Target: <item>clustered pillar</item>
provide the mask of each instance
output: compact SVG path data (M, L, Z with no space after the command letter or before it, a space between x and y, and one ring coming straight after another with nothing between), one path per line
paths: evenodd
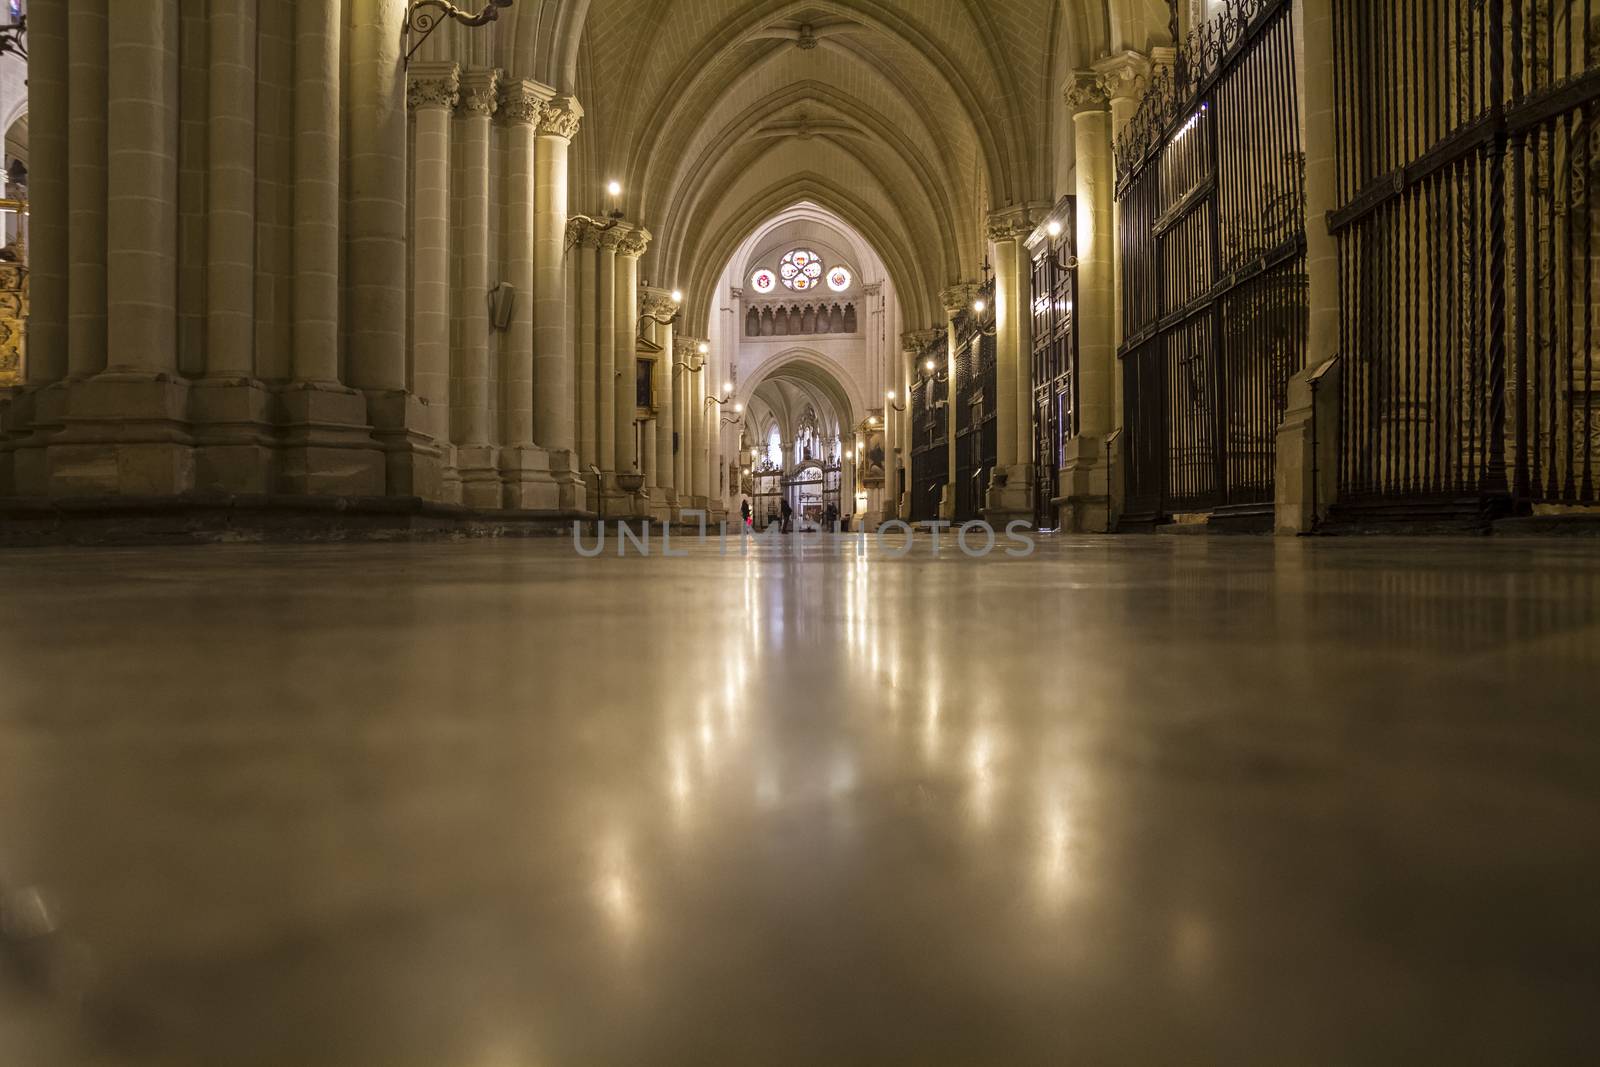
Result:
M11 497L139 497L188 506L247 496L290 505L303 496L467 505L480 511L579 512L579 452L566 247L567 153L583 111L571 97L493 69L439 61L447 42L404 63L400 34L406 0L299 0L293 3L67 0L37 6L31 28L36 194L32 211L33 301L25 385L0 403L0 495ZM606 332L631 362L633 323L613 317ZM204 128L202 151L180 153L179 130ZM620 277L631 314L637 251Z

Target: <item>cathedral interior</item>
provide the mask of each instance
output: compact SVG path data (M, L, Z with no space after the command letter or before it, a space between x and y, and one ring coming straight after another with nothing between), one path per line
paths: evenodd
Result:
M1587 1063L1600 1056L1600 728L1600 212L1600 0L0 0L0 1064L4 1067Z

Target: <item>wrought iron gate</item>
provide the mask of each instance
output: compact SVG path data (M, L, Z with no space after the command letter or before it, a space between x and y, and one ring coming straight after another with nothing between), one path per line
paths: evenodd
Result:
M1334 8L1340 203L1328 222L1340 245L1343 376L1340 482L1341 508L1391 508L1403 513L1495 513L1539 503L1595 503L1600 450L1600 387L1595 333L1600 311L1600 217L1591 200L1600 166L1600 0L1336 0Z
M917 373L912 389L910 515L913 522L937 520L942 490L949 484L948 423L946 412L949 396L946 341L941 340L926 347L918 356ZM925 365L930 359L934 364L934 371L925 371Z
M1059 529L1059 509L1053 502L1060 497L1059 472L1064 462L1066 442L1078 432L1078 353L1075 310L1077 298L1076 246L1071 222L1075 217L1074 200L1069 197L1055 213L1066 218L1059 237L1046 238L1034 257L1032 266L1033 322L1032 380L1035 478L1035 528Z
M994 306L994 285L991 280L978 292L987 309L981 314L965 311L959 321L955 392L956 411L955 522L968 522L980 519L989 483L997 462L997 381Z
M1300 145L1291 0L1226 0L1224 10L1191 35L1173 67L1158 72L1116 149L1117 194L1122 210L1124 415L1127 437L1125 521L1152 521L1177 512L1218 511L1269 512L1273 502L1276 434L1285 409L1287 382L1305 363L1306 321L1303 161Z

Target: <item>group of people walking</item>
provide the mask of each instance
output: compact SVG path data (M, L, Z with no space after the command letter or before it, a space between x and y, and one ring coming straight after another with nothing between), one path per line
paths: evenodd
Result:
M794 510L788 499L783 499L780 504L780 513L776 516L769 516L769 524L775 517L780 524L780 533L791 533L794 529ZM832 530L841 522L841 514L837 505L829 501L824 510L821 519L821 529ZM748 528L752 527L754 517L749 499L745 499L741 501L740 512L744 525Z

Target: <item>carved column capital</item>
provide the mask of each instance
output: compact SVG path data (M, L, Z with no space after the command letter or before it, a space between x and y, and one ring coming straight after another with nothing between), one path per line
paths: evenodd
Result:
M568 94L561 94L544 101L539 118L539 127L538 131L541 136L557 136L570 141L578 132L584 112L576 98Z
M1064 91L1064 99L1067 106L1074 115L1087 112L1106 111L1109 106L1109 97L1101 83L1100 74L1093 70L1074 72Z
M643 255L653 237L645 227L622 224L616 228L620 233L618 248L618 254L632 258L637 258Z
M735 301L742 301L744 298L744 290L740 287L731 287L730 292L731 299Z
M538 83L525 79L505 83L501 88L498 105L498 115L507 123L518 125L531 125L539 120L544 103L549 95L549 90Z
M483 69L464 72L461 76L459 109L463 114L491 116L495 113L498 103L497 91L500 72L495 69Z
M1109 101L1137 100L1143 96L1148 86L1153 67L1149 58L1136 52L1128 51L1118 55L1105 58L1094 64L1094 71L1099 75L1099 86Z
M451 110L458 104L460 83L460 69L456 63L419 63L412 64L407 73L407 104L412 111L433 108Z
M992 213L987 218L987 234L990 241L996 243L1019 240L1029 235L1037 224L1035 215L1049 211L1049 204L1025 204L1009 206Z
M650 316L658 320L669 319L676 315L679 309L679 304L672 300L670 292L652 287L642 287L640 293L641 314Z
M592 249L599 248L604 231L587 217L576 217L568 220L565 245L569 248L576 246Z
M948 316L953 318L972 304L975 298L977 287L975 282L963 282L943 290L940 295L941 303Z

